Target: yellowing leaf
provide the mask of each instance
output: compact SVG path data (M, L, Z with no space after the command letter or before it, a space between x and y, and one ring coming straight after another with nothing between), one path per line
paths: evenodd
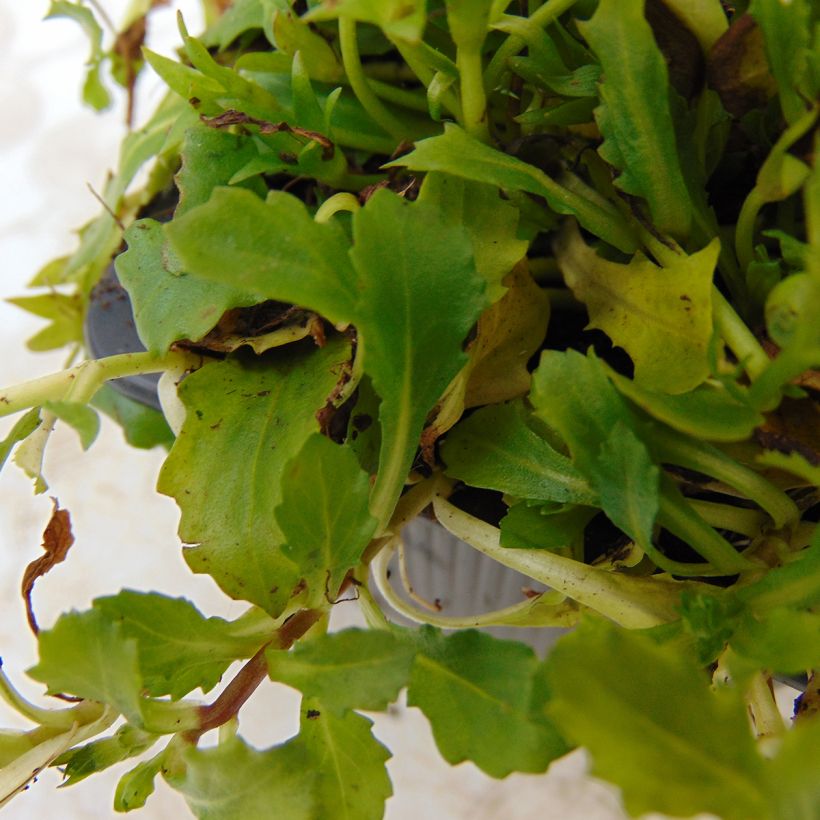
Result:
M577 298L586 304L590 318L589 326L601 329L630 354L635 366L635 381L667 393L682 393L700 384L709 374L708 345L712 330L711 286L713 273L719 252L719 241L715 239L703 249L690 256L681 254L671 266L659 267L639 252L627 265L606 261L585 243L576 227L564 231L556 246L555 252L566 282Z

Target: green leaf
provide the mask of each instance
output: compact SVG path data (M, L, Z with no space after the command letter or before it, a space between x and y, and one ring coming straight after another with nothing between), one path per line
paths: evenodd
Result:
M155 789L155 779L162 768L163 762L162 753L149 760L142 762L121 777L117 785L114 798L114 809L118 812L126 812L143 807Z
M83 449L87 450L95 440L99 432L100 422L97 412L88 405L66 400L59 401L48 401L43 404L43 408L52 413L59 419L68 424L78 433Z
M93 397L92 404L98 409L116 421L122 428L127 443L137 448L148 449L159 446L169 449L173 444L174 436L162 413L128 398L108 385L104 385Z
M571 552L572 545L583 536L584 529L596 512L594 508L582 506L572 506L553 511L521 502L512 506L500 523L501 537L501 545L508 548L523 549L542 549L561 552Z
M613 523L646 549L651 543L653 526L659 508L660 470L653 462L645 445L622 421L618 421L600 448L596 467L595 486L599 494L601 506Z
M45 294L7 299L9 303L40 317L50 320L50 324L31 337L26 344L29 349L35 351L43 351L58 348L74 342L80 342L83 337L83 310L82 299L76 294L69 295L53 291Z
M61 615L52 629L41 631L39 635L39 663L27 672L31 677L46 684L50 694L65 693L111 705L131 722L139 724L141 719L140 698L142 683L138 662L136 641L128 638L121 626L108 620L100 610L93 609L82 613L74 611Z
M406 686L416 651L414 646L391 631L350 629L322 636L305 643L299 643L291 652L269 649L266 654L270 677L298 689L307 697L318 699L325 709L340 714L348 709L383 710L398 697L400 689Z
M252 137L231 133L202 125L186 130L184 141L180 152L181 166L175 178L179 193L179 201L174 216L178 218L196 206L207 202L215 188L229 184L236 173L259 156L259 146ZM264 198L267 188L259 178L255 177L238 183Z
M389 518L409 470L426 417L448 385L468 359L461 347L485 304L483 281L476 270L470 239L465 229L448 223L439 209L428 202L409 203L388 190L380 190L353 216L354 245L351 254L357 272L360 297L356 309L356 325L363 339L363 366L381 399L380 420L383 445L373 499L373 511L383 526Z
M748 616L742 619L731 640L731 646L738 654L755 662L759 667L776 674L798 674L820 667L820 613L794 609L778 608L760 617Z
M384 764L390 756L389 751L372 736L370 720L354 712L338 716L324 709L319 701L306 700L302 703L300 733L294 744L306 749L308 756L308 767L315 775L313 790L316 808L312 817L345 820L382 820L385 800L392 795L392 787Z
M152 696L170 695L174 699L180 698L198 687L207 692L217 684L230 663L237 659L249 657L257 651L260 641L233 636L231 624L218 617L205 618L187 599L169 597L159 594L123 590L118 595L94 599L93 605L108 621L120 624L122 635L136 642L140 670L145 691Z
M140 754L152 746L157 741L157 736L146 732L133 726L126 724L118 729L113 736L92 742L66 753L58 759L57 764L65 766L64 775L66 779L64 785L71 785L84 779L90 775L108 768L113 765L129 758Z
M533 387L530 397L537 417L559 433L569 447L574 464L588 480L596 475L600 448L609 440L611 432L618 426L634 431L638 429L637 420L625 401L607 379L602 363L594 357L584 356L572 349L564 352L545 351L533 376Z
M579 24L579 28L600 61L603 71L603 81L598 90L602 103L595 115L605 140L599 151L603 158L621 172L615 184L624 192L645 198L654 224L660 230L682 239L688 236L692 215L692 205L680 165L669 98L670 90L666 63L644 14L644 0L601 0L593 17L587 22Z
M763 761L757 754L740 692L730 689L711 690L709 679L696 662L682 654L678 646L657 645L650 637L616 627L608 622L590 620L556 644L547 662L553 699L547 711L567 737L590 750L596 774L621 787L626 807L634 815L654 810L682 817L708 811L728 820L740 820L766 816L761 788Z
M115 263L118 276L131 296L136 326L141 340L148 350L160 354L166 352L173 343L182 339L196 341L202 339L218 322L225 311L235 307L249 306L260 301L259 297L229 282L212 282L188 274L168 246L164 225L151 219L141 219L132 224L124 234L129 249L118 256Z
M166 234L184 269L193 275L258 294L262 298L292 303L314 310L335 323L352 321L356 292L356 278L347 256L348 242L341 228L333 221L321 224L314 221L301 201L285 192L272 192L266 204L250 192L233 188L217 188L207 203L193 209L167 226Z
M24 440L40 426L41 422L39 408L33 408L26 413L17 420L7 436L0 444L0 470L5 464L9 455L16 444Z
M283 542L273 514L282 497L282 470L299 451L309 435L319 429L314 413L323 406L340 376L340 369L349 356L349 343L333 338L319 351L302 345L295 349L280 349L253 360L232 359L208 365L185 379L178 391L187 411L185 422L160 475L158 490L175 498L182 512L179 535L189 546L184 557L194 572L211 574L229 596L252 602L277 615L286 604L300 577L296 566L277 547Z
M520 404L508 403L481 408L451 430L442 449L442 457L446 465L446 474L463 481L471 486L497 490L520 498L587 504L596 502L597 495L567 457L559 453L527 425Z
M584 242L577 229L564 232L555 250L564 278L576 297L586 304L590 319L589 327L600 328L629 353L635 365L635 381L656 391L671 393L684 393L701 383L709 374L708 346L712 331L711 286L720 246L717 238L696 254L676 256L674 263L664 267L656 266L639 251L627 265L611 262L599 256Z
M514 771L543 772L552 760L566 752L566 745L550 723L533 709L534 677L539 664L532 650L521 643L500 640L474 630L467 630L433 642L428 642L414 663L408 694L408 705L419 707L430 721L437 745L443 757L453 765L469 759L490 776L502 778Z
M256 29L260 30L264 29L266 22L266 11L265 4L259 0L234 0L214 24L210 25L203 36L203 41L208 45L216 45L222 52L241 35Z
M767 58L776 81L782 110L787 123L792 124L805 113L807 106L799 90L803 77L807 70L807 57L810 46L812 6L807 0L793 0L787 4L780 0L752 0L748 11L762 28Z
M101 65L105 57L102 46L103 32L101 27L97 21L92 10L78 3L68 2L68 0L52 0L45 19L64 17L75 20L83 29L89 39L91 48L87 63L88 69L83 88L83 100L90 106L99 111L109 107L111 100L110 95L101 82L99 76Z
M284 538L283 551L295 564L307 584L312 605L319 606L326 600L334 600L349 569L356 566L376 527L376 521L369 513L370 476L360 468L354 450L337 444L317 432L308 438L296 456L285 466L282 479L282 503L275 509L275 516Z
M544 197L551 208L558 213L574 215L585 228L625 253L633 253L637 246L631 228L626 225L615 207L594 202L559 185L537 167L495 149L469 136L458 126L447 123L444 134L417 142L413 152L387 164L383 167L403 166L415 171L440 172L513 191L523 191Z
M756 615L762 615L769 611L782 606L806 608L815 607L820 597L820 527L814 533L811 546L796 554L789 563L771 570L756 582L737 591L738 599L749 607L750 611Z
M818 820L820 816L820 780L817 776L817 762L820 758L820 719L797 721L792 729L784 733L777 754L768 762L768 780L772 806L771 816L777 820Z
M624 377L607 368L608 375L619 391L648 414L677 430L701 440L723 442L741 441L747 439L756 427L764 423L764 416L748 404L740 401L728 392L723 385L710 383L703 384L687 392L674 395L663 393Z
M472 242L476 267L479 273L487 281L487 300L495 303L507 289L500 283L527 252L527 242L517 237L519 211L501 199L496 186L478 183L447 174L431 173L426 176L419 195L419 201L430 202L439 208L450 225L464 225Z
M316 6L304 19L308 21L346 18L355 20L359 22L372 24L381 28L388 37L415 43L419 42L423 33L427 17L425 0L341 0L337 2L326 2Z
M272 32L278 51L293 57L299 53L311 78L319 81L338 85L344 77L344 71L340 60L329 43L303 19L290 10L280 10L273 13Z
M313 820L320 816L315 784L318 774L313 768L309 752L302 744L290 743L264 751L256 751L235 735L213 748L201 749L192 746L183 753L184 771L163 773L171 786L182 793L194 815L201 820L264 820L271 817L271 811L275 806L276 816L285 820Z

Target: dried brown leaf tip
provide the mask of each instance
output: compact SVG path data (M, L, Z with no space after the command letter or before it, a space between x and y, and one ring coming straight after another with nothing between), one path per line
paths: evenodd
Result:
M35 635L39 633L39 628L33 610L31 599L31 594L36 580L50 571L53 566L64 561L75 539L72 531L70 514L68 510L59 508L59 503L56 498L52 498L53 508L51 517L44 531L42 546L45 554L36 559L29 564L24 572L21 591L26 605L28 622Z

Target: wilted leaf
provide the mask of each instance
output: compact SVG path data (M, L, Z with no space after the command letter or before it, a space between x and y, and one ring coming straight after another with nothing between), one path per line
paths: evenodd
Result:
M586 304L590 318L590 326L600 328L629 353L635 365L635 381L657 391L683 393L700 384L709 374L708 346L712 331L711 286L720 244L716 239L702 250L690 256L681 253L672 264L662 267L656 265L639 252L627 265L606 261L584 242L577 229L566 229L556 246L555 252L565 279L577 298Z
M64 561L75 539L72 532L70 514L68 510L60 509L58 499L52 499L53 503L52 515L43 534L43 541L42 545L45 555L41 556L27 565L22 581L22 593L26 606L28 621L33 632L37 634L39 630L32 606L31 595L36 580L49 572L52 567Z

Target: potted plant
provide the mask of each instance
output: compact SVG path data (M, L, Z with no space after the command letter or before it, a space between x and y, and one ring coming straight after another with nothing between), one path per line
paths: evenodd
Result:
M119 172L104 190L105 211L82 231L80 249L38 275L50 293L20 304L46 313L74 306L84 316L111 261L130 298L144 352L115 354L0 391L3 415L21 414L1 446L44 487L37 466L54 423L68 423L90 444L99 424L95 406L118 417L133 441L171 444L157 487L179 504L186 562L249 608L237 621L206 617L184 599L124 589L39 631L39 662L27 674L68 703L48 709L27 703L3 675L3 697L38 727L3 736L2 796L9 799L46 765L61 766L70 781L146 752L119 783L114 806L123 812L144 806L159 775L181 792L197 817L377 818L391 792L383 748L360 712L385 710L403 688L429 720L442 757L454 764L468 759L493 777L542 771L578 744L589 749L596 774L621 787L629 812L713 813L725 818L814 818L820 814L818 684L813 672L820 664L820 442L817 398L820 351L820 169L816 166L820 15L810 0L688 3L681 0L434 0L208 1L208 29L194 38L180 19L180 60L139 49L152 3L141 3L109 55L117 76L130 88L144 58L170 88L152 119L124 141ZM407 523L425 512L465 544L550 590L525 589L518 603L471 617L446 616L397 591L389 569ZM240 709L268 676L303 693L298 735L261 751L242 739ZM542 660L528 647L466 626L576 627ZM56 508L43 538L46 554L26 572L24 591L66 555L72 539L68 513ZM108 381L159 372L162 415L104 387ZM91 7L57 1L51 10L83 21L96 44L86 91L94 102L105 54ZM808 674L808 685L788 730L773 700L772 678ZM337 600L356 597L370 628L327 633L327 620ZM392 625L379 601L426 626L414 629ZM237 658L245 664L215 697L207 695ZM131 179L148 162L151 174L137 190ZM214 728L217 745L199 743Z

